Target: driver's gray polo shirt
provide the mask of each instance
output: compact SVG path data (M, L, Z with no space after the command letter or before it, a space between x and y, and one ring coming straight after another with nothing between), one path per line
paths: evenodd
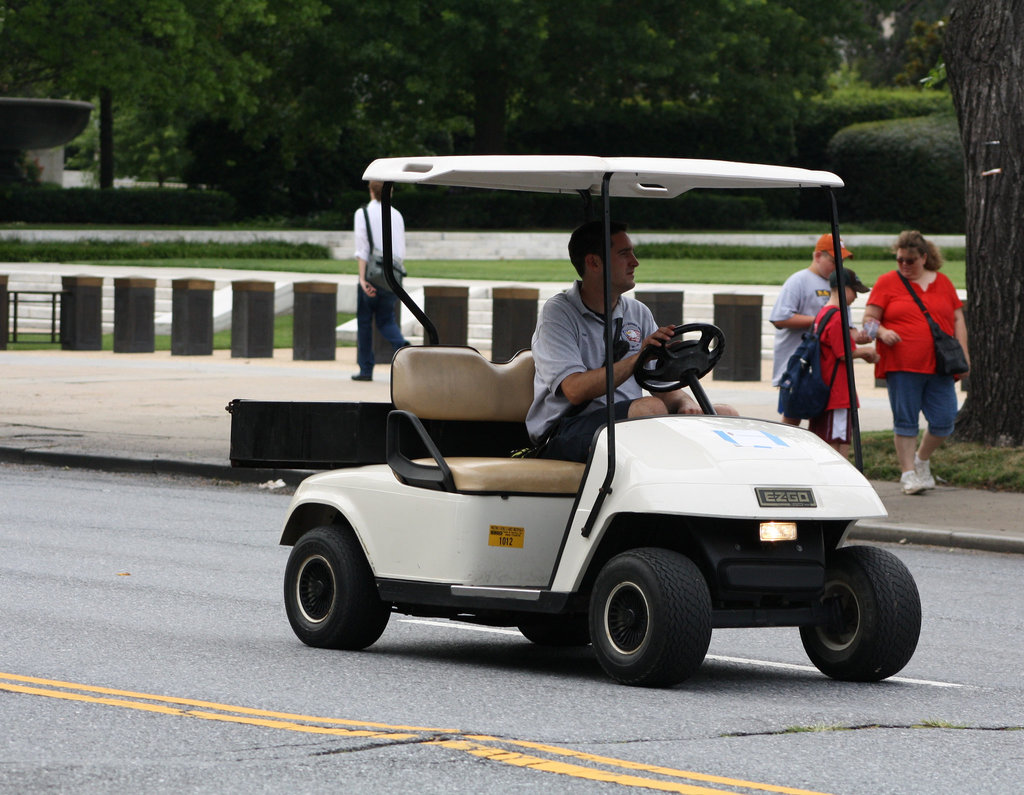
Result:
M549 427L569 410L571 405L559 387L567 376L601 367L605 360L603 317L586 308L580 296L581 283L577 280L569 289L552 297L543 305L532 341L532 353L535 365L534 398L526 419L527 430L535 444L542 438ZM622 318L621 338L629 342L628 356L638 352L643 341L658 328L647 305L632 298L621 296L613 312L613 319ZM630 377L616 388L615 402L639 398L643 393L634 378ZM582 413L588 413L606 406L603 394L588 404Z

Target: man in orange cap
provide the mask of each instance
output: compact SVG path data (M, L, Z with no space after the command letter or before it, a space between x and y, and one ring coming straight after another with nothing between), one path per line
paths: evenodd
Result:
M807 268L793 274L785 281L768 319L776 328L774 346L772 385L777 387L788 363L789 359L801 342L803 333L811 328L819 311L829 299L831 292L829 277L835 270L833 234L828 233L821 235L816 243L811 264ZM840 240L841 253L844 261L853 255ZM783 413L782 422L792 425L800 425L800 419L786 417Z

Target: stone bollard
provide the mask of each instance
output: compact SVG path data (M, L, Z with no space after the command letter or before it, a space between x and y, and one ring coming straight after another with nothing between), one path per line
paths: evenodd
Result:
M468 344L468 287L450 286L425 286L424 291L424 312L435 323L439 344L464 346Z
M495 362L507 362L519 351L530 348L537 320L539 290L535 288L507 287L494 287L492 291L492 347L491 360Z
M86 276L63 276L62 281L63 290L60 313L61 347L65 350L102 350L102 278Z
M113 351L117 353L152 353L155 349L155 291L156 279L150 278L127 277L114 279L114 328Z
M673 290L639 291L634 292L635 298L648 306L652 311L655 321L659 327L668 325L675 326L683 323L683 305L684 295L683 291Z
M6 350L8 344L9 322L9 317L8 274L0 274L0 350Z
M274 350L275 283L266 281L246 280L232 281L231 358L272 358Z
M171 355L212 355L213 347L213 301L214 281L194 278L172 280L172 320Z
M294 295L293 340L293 360L321 361L336 359L337 336L337 284L326 282L298 282L293 285Z
M761 381L761 315L763 299L761 295L731 294L714 294L714 323L725 333L726 347L721 359L713 371L714 380L751 381Z

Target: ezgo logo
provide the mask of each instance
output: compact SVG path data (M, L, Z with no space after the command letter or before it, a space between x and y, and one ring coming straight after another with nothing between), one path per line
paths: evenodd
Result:
M812 488L778 488L756 487L755 491L759 507L815 508L816 504Z

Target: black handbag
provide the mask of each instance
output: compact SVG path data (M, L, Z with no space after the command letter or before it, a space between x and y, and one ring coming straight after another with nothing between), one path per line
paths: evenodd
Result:
M365 277L376 289L390 292L391 288L385 274L383 253L374 244L367 206L363 206L363 211L370 252L367 260ZM394 260L392 269L396 282L401 286L403 278L407 273L400 261Z
M934 342L936 366L936 374L952 376L968 372L969 366L963 348L957 339L943 331L927 310L907 279L899 272L899 277L923 313L930 327Z

